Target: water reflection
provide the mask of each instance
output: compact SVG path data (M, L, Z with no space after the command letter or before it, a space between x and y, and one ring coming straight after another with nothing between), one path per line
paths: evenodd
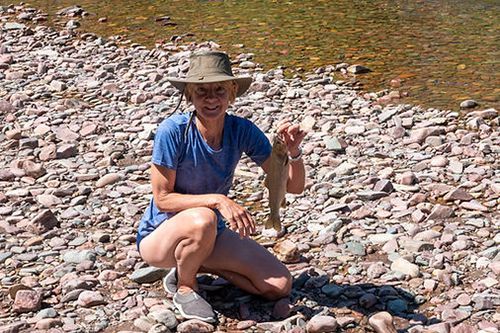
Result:
M433 0L408 1L402 0L351 1L347 0L283 1L189 1L185 0L163 1L83 0L78 2L92 16L81 20L82 29L105 35L125 35L133 41L152 46L157 40L169 40L172 35L195 34L192 41L214 40L231 54L255 53L254 60L269 69L276 66L285 66L292 70L298 68L311 70L317 67L340 62L359 63L372 68L372 72L361 77L366 90L374 91L387 88L391 79L399 78L402 82L401 90L410 92L406 101L429 106L457 109L460 100L474 98L485 107L491 106L498 107L500 80L498 74L498 36L500 5L499 1ZM43 1L33 0L32 4L52 14L64 7L74 5L74 0ZM168 15L173 24L165 26L155 18ZM97 23L100 17L107 17L107 23Z

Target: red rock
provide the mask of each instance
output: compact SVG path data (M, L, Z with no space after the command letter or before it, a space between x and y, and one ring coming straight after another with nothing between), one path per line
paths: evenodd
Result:
M238 323L236 327L239 330L244 330L248 329L256 324L256 321L252 320L245 320L238 322Z
M32 220L30 222L27 227L31 231L39 235L59 225L59 222L53 213L49 210L45 210L40 213Z
M80 294L78 298L78 304L83 307L90 307L98 305L101 305L106 303L102 295L98 292L90 291L86 290L81 293Z
M13 306L12 308L15 312L19 313L32 312L40 310L41 306L42 298L42 294L36 291L32 290L19 290L16 294Z
M450 207L437 204L434 207L427 219L428 220L441 220L446 219L452 216L453 216L453 209Z
M72 131L66 126L60 126L56 131L56 135L58 139L65 142L69 142L77 140L79 137L80 136L76 133Z
M275 245L273 249L280 260L285 263L293 263L298 262L300 258L300 254L296 244L289 240L285 240Z
M444 200L449 201L453 201L457 200L464 201L468 201L473 199L473 196L471 195L463 189L461 188L457 188L450 191L444 196Z
M337 330L338 324L335 318L328 316L321 315L317 315L313 317L312 317L310 321L307 323L306 329L308 333L321 333L334 332Z
M56 151L57 149L55 144L49 144L41 149L39 156L39 159L42 161L46 161L56 159L57 154Z
M210 324L196 319L191 319L193 320L188 320L180 324L176 327L178 333L209 333L214 332L215 329L213 325Z
M35 328L37 329L46 330L55 327L61 326L63 324L62 323L61 319L57 318L45 318L40 320L35 324Z

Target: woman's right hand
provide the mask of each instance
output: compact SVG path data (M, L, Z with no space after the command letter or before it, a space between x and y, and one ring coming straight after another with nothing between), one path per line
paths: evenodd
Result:
M239 233L240 237L248 237L255 232L255 222L248 210L243 207L235 202L224 195L218 195L216 208L226 220L229 224L229 228L234 231Z

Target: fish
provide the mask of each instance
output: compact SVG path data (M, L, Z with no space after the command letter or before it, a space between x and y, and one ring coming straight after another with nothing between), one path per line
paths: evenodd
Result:
M286 202L285 197L289 171L289 160L287 147L280 135L276 135L273 140L273 144L270 159L269 169L265 179L265 185L269 192L269 203L270 213L269 217L265 223L265 228L268 229L274 228L279 233L282 229L280 215L280 207L285 207Z

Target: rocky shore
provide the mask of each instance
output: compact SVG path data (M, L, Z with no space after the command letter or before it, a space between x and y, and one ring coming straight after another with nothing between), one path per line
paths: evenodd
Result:
M248 94L238 99L231 112L250 119L268 134L284 116L301 123L309 132L303 147L308 176L306 191L301 195L288 197L288 206L283 212L287 233L279 240L258 235L254 237L287 264L295 278L291 298L271 303L236 290L219 277L199 276L201 287L219 315L218 325L182 320L160 285L166 271L148 266L141 260L135 245L136 226L152 192L149 183L149 164L156 125L174 109L180 95L165 79L187 69L187 58L193 50L218 47L215 43L183 44L178 40L149 49L139 45L119 46L115 40L77 31L78 22L69 17L64 29L55 30L44 25L45 14L23 6L0 7L0 332L298 332L372 332L373 315L385 310L399 332L472 333L497 333L499 328L500 222L498 208L500 200L498 111L466 103L454 110L427 109L419 106L390 104L397 92L362 93L351 80L359 67L337 64L318 69L304 78L286 79L281 69L263 70L249 54L231 55L239 74L249 74L255 78ZM232 196L247 206L261 226L267 214L267 193L262 186L264 175L247 157L239 164Z

